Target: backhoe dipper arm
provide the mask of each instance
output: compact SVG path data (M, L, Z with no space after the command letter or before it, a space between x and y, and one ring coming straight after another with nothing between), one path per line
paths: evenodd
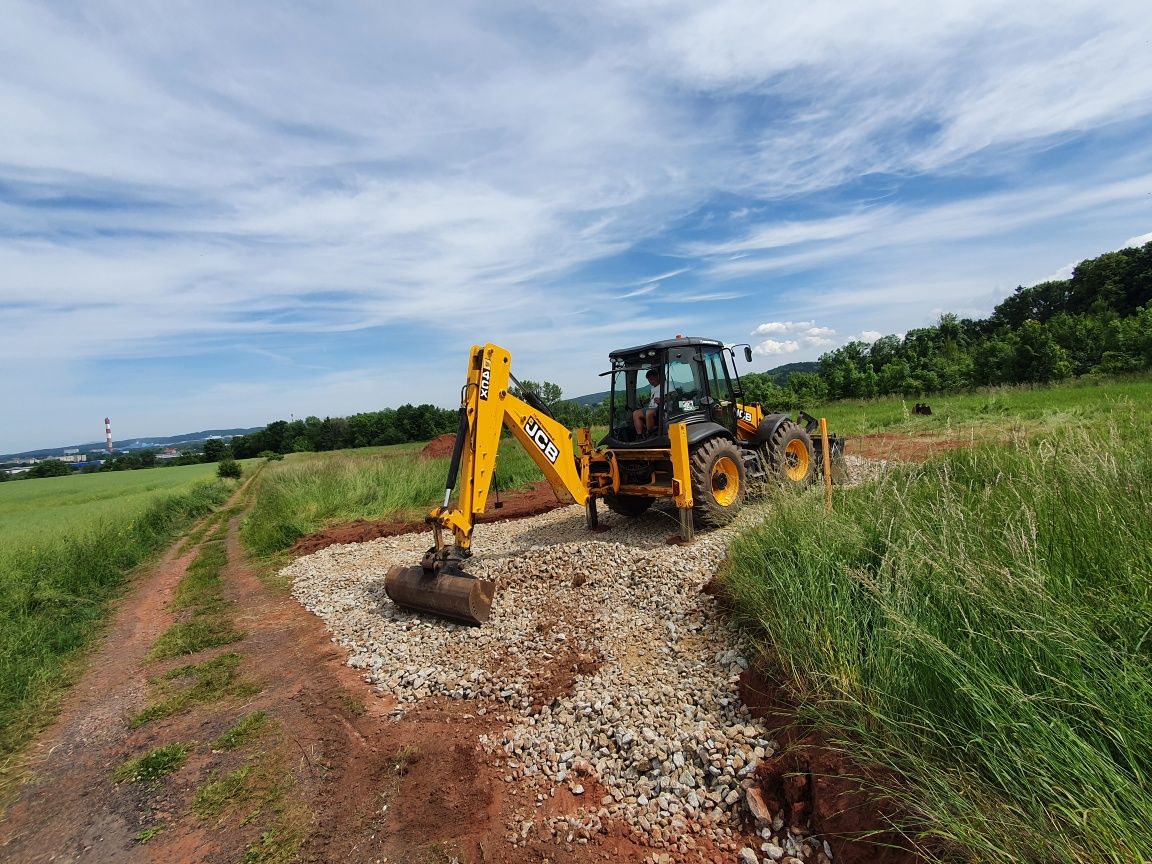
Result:
M459 494L457 508L448 508L456 472L450 471L444 504L428 516L436 528L437 550L443 549L442 528L453 531L457 551L466 553L469 549L476 515L484 512L496 466L501 429L507 427L540 468L561 502L584 504L588 497L588 490L577 469L571 432L556 420L509 392L511 358L508 351L489 342L470 349L467 381L462 393L461 417L453 459L453 468L459 456Z

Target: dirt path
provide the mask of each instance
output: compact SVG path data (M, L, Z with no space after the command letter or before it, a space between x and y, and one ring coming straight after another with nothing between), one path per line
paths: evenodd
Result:
M33 775L0 825L0 858L6 862L340 861L529 862L557 860L556 851L506 842L504 783L484 761L476 739L499 728L495 722L465 713L459 706L432 701L398 720L389 718L395 704L373 694L330 640L320 620L303 609L283 588L266 585L245 563L237 534L241 515L233 515L225 528L189 549L179 542L126 596L80 682L66 697L60 717L33 745ZM213 544L226 546L228 562L221 574L233 624L246 635L240 641L171 660L153 662L148 656L158 638L182 616L171 609L173 595L197 554ZM198 705L132 729L131 720L156 699L157 679L179 666L208 662L231 651L240 654L240 679L259 686L259 692ZM190 746L186 764L167 776L150 782L113 782L112 773L126 762L176 742ZM649 852L611 835L600 845L561 856L568 861L641 861ZM257 741L230 753L212 744L241 717L264 711L267 719ZM218 812L196 814L206 789L245 772L246 780Z
M166 625L165 607L191 558L191 553L178 556L175 545L122 606L83 678L66 698L60 717L32 748L36 774L0 829L0 849L5 859L15 861L110 861L105 850L112 848L128 853L145 851L133 848L132 837L139 831L135 804L110 782L108 774L138 746L126 729L126 719L139 711L144 702L145 682L139 671L145 656ZM121 854L119 860L148 860L148 854Z

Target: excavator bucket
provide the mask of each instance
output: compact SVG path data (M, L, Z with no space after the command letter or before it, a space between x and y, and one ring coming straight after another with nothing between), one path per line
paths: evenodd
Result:
M414 566L397 566L390 569L386 575L384 585L387 596L396 604L404 608L424 612L474 625L481 625L488 620L495 590L495 583L481 580L464 572L451 561L436 560L430 553L421 564Z

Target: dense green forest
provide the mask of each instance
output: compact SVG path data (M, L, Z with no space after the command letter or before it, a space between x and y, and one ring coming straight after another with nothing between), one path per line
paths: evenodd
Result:
M261 431L233 438L229 444L234 458L257 456L267 452L282 453L328 450L397 444L413 441L425 441L447 432L455 432L457 425L457 411L438 408L429 404L415 406L407 404L395 409L359 413L348 417L308 417L304 420L276 420Z
M800 407L831 399L901 394L911 397L988 385L1051 381L1091 373L1124 373L1152 368L1152 242L1080 262L1070 278L1019 288L984 320L961 319L948 313L934 326L912 330L901 337L890 334L871 343L855 342L821 356L817 372L791 372L782 387L780 376L755 372L742 376L746 399L777 409ZM424 404L334 418L275 421L259 432L233 438L229 449L234 457L243 458L270 452L318 451L422 441L456 430L457 411ZM525 382L569 428L607 423L606 405L590 406L563 399L560 388L550 382ZM210 460L227 454L205 453Z
M1115 374L1152 369L1152 241L1139 248L1128 248L1081 262L1068 280L1047 281L1030 287L1019 287L985 319L975 320L944 314L935 326L911 330L903 336L887 335L872 343L854 342L821 356L817 373L792 373L783 388L762 373L743 376L746 397L767 406L788 407L834 399L900 394L912 396L999 384L1044 383L1091 373Z

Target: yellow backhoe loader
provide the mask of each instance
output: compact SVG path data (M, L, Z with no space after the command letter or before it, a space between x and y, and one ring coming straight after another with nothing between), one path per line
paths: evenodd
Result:
M679 337L610 353L610 430L596 446L587 427L572 432L552 417L546 405L514 379L509 351L491 343L472 347L460 406L458 427L443 502L426 517L434 532L434 544L419 565L393 567L385 577L385 592L398 605L477 625L488 619L495 586L463 571L463 564L470 555L475 517L484 512L495 470L501 429L506 427L540 467L561 502L583 505L589 529L598 526L597 503L601 498L610 510L626 516L639 516L659 498L672 499L678 511L681 539L690 542L696 529L718 527L735 517L749 491L773 484L804 486L825 466L814 456L813 437L823 446L816 420L801 412L798 423L785 414L765 414L759 404L744 404L732 349L713 339ZM843 438L827 435L833 478L842 465ZM655 423L650 431L646 415L651 405ZM459 478L457 506L449 506ZM749 363L752 350L742 345Z

